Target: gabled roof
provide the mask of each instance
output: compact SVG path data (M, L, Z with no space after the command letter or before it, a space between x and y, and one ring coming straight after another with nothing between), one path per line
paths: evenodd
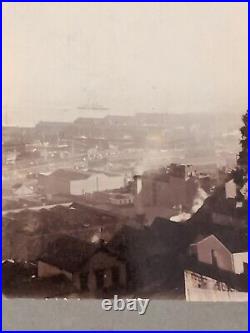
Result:
M80 240L73 237L66 236L60 238L49 244L46 250L38 259L38 260L49 264L57 267L71 273L78 271L83 263L85 261L93 254L96 249L96 245L94 244L85 242Z
M75 238L66 236L56 240L56 241L49 245L46 251L43 255L38 258L38 260L43 262L57 267L68 272L72 273L80 271L85 264L96 254L102 252L106 253L111 256L115 257L121 261L121 259L103 244L95 244L82 241Z
M222 234L218 235L214 234L210 234L208 235L198 235L194 241L191 245L194 245L202 242L206 240L211 237L213 237L215 238L225 247L232 253L248 252L248 247L246 241L237 236L233 237L228 237Z

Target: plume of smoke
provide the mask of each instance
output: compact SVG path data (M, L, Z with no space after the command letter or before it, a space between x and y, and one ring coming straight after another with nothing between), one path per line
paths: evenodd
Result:
M172 216L170 219L170 221L177 222L184 222L188 220L189 218L190 220L191 215L190 213L182 212L181 213L175 216Z
M193 205L191 211L192 213L196 213L202 206L205 200L208 196L208 195L200 186L197 191L197 194L193 201Z
M148 150L144 152L144 153L141 160L139 162L135 167L135 173L140 175L144 173L146 171L153 169L158 169L167 165L170 161L168 152L164 150Z
M94 243L98 243L100 239L100 237L96 234L94 234L91 239L91 242Z
M196 196L193 201L193 206L192 204L191 212L189 213L181 211L179 214L171 217L170 220L174 222L184 222L190 219L192 215L196 213L202 206L205 200L208 196L208 195L200 186L197 190L197 192Z

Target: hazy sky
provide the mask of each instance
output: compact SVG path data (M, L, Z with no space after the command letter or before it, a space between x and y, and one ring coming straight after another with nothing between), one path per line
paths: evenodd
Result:
M96 104L108 107L111 114L132 114L136 112L176 112L205 111L218 112L227 111L244 112L247 106L247 3L3 3L3 120L4 124L31 125L40 120L72 121L78 116L105 115L107 111L98 112L79 110L79 106Z

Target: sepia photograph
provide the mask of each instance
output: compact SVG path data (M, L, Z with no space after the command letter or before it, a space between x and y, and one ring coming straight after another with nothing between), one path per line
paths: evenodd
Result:
M95 3L11 2L3 4L2 67L3 71L2 110L2 291L4 299L69 300L73 302L99 300L103 311L134 311L141 315L147 314L152 300L196 302L248 302L248 37L247 22L248 8L246 3L174 3Z

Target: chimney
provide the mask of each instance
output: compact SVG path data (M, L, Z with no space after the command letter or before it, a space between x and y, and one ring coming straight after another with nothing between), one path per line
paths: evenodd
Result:
M140 175L135 175L134 177L136 188L135 194L136 196L141 193L142 189L142 176Z
M135 193L134 204L137 217L141 224L144 219L145 212L144 211L144 207L142 199L142 176L140 175L136 175L134 176L135 184Z

